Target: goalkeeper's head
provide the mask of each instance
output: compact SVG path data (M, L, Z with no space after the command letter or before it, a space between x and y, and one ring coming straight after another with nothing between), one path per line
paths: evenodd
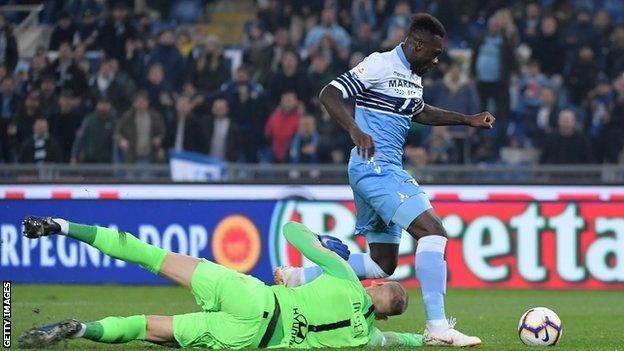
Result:
M377 282L373 281L371 285L366 290L371 298L375 308L374 312L377 319L385 320L390 316L402 314L407 309L408 303L408 296L406 291L400 283L392 281L386 282Z

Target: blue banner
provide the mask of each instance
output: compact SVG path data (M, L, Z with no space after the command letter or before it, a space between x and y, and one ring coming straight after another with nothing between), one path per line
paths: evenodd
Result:
M168 280L154 275L136 265L115 260L79 241L60 235L34 240L22 236L22 218L31 215L61 217L74 222L111 227L131 233L143 240L171 251L207 259L253 275L266 282L271 282L273 278L267 239L276 201L214 201L158 200L0 200L0 275L3 280L11 280L18 283L34 283L167 284Z

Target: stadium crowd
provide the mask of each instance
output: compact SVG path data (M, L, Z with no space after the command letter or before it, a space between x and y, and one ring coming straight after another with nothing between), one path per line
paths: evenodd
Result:
M404 39L413 12L426 11L438 17L447 28L447 48L436 69L423 78L425 103L471 115L488 108L497 118L495 131L477 131L462 127L428 127L415 125L404 150L407 164L499 163L516 164L537 162L551 164L624 163L624 2L620 0L541 0L537 1L383 0L257 0L257 17L245 27L245 37L235 49L242 49L242 65L233 66L217 36L201 36L175 26L176 12L160 0L160 18L133 9L132 3L93 1L48 1L55 10L43 14L54 26L47 48L39 48L33 57L20 57L9 16L0 18L0 162L129 163L166 162L169 150L193 151L230 162L321 163L345 163L352 144L347 134L324 111L316 97L323 86L373 52L391 50ZM191 1L197 15L208 1Z

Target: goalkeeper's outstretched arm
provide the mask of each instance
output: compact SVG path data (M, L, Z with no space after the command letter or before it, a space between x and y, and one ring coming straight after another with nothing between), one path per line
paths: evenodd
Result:
M318 240L318 236L302 224L294 222L289 222L284 225L284 235L287 241L291 244L304 256L319 266L327 274L340 278L353 280L359 282L358 278L348 263L334 252L322 246L321 242Z

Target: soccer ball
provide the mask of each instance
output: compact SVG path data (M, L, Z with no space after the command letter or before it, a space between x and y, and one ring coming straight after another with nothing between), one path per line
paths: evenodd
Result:
M531 346L554 346L560 340L562 333L562 324L560 319L554 311L544 307L536 307L530 309L523 314L519 322L518 329L518 333L519 337L524 344Z

